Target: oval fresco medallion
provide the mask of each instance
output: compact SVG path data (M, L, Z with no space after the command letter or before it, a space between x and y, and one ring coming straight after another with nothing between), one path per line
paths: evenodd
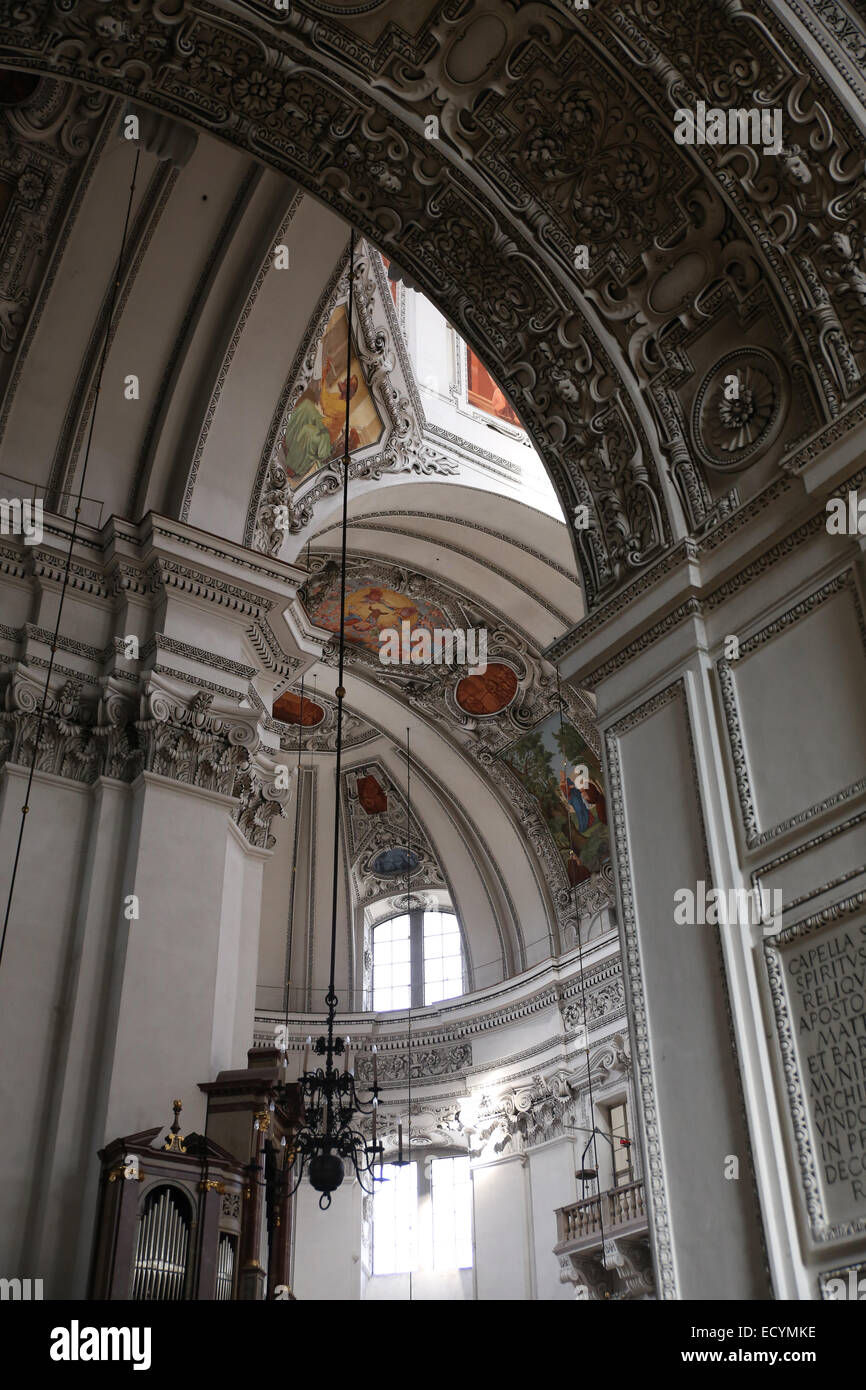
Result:
M274 704L272 710L272 717L284 722L305 727L313 727L321 723L325 716L325 712L322 707L305 696L303 700L303 710L301 706L301 699L296 692L290 690L283 693Z
M395 877L416 871L420 864L420 859L414 851L408 851L403 847L393 847L380 851L373 859L371 867L374 874L380 877Z
M502 663L490 663L483 674L466 676L458 682L455 693L456 702L466 713L477 716L494 715L503 711L515 697L518 686L518 676L512 668Z

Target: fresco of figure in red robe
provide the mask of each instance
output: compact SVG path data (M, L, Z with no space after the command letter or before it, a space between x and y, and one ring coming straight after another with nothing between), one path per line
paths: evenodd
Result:
M521 422L499 387L473 351L467 347L468 399L470 404L514 426L521 427Z

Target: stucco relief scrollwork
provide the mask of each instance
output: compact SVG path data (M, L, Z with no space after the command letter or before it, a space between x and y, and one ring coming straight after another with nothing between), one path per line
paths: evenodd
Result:
M377 1071L381 1084L397 1086L408 1081L423 1081L464 1073L472 1064L472 1046L468 1042L440 1047L413 1047L412 1051L380 1051L377 1058ZM372 1085L372 1063L366 1056L359 1056L356 1063L356 1075L360 1085L367 1086Z
M521 1153L537 1145L571 1132L580 1125L587 1074L585 1066L579 1073L560 1069L547 1076L538 1073L528 1082L496 1094L486 1091L472 1108L472 1122L465 1125L470 1136L470 1155L475 1159L488 1159L508 1153ZM623 1036L617 1033L592 1050L589 1063L594 1082L604 1082L615 1076L627 1076L630 1072L630 1061Z
M830 418L863 386L864 345L861 298L864 174L852 123L786 29L760 0L730 8L676 1L661 7L634 0L599 0L583 18L546 4L490 7L470 16L443 5L432 7L420 41L405 32L396 13L377 39L358 26L357 7L308 17L302 5L282 24L263 25L254 7L242 32L216 8L109 1L56 7L17 6L1 37L10 57L113 87L207 125L296 177L372 236L436 301L486 359L538 443L569 514L577 501L588 505L591 525L576 540L590 606L649 563L673 537L657 469L665 451L691 528L714 512L688 454L682 424L693 390L683 332L730 332L732 308L765 309L807 397ZM782 105L785 147L777 156L746 147L681 151L669 139L672 109L701 97L709 101ZM604 317L610 283L632 297L639 317L652 305L667 318L654 332L665 343L649 396L657 438L636 408L635 384L602 346L596 324L630 334L629 322ZM728 207L724 247L739 243L768 274L762 300L750 298L745 254L718 268L719 238L696 236L720 191ZM687 249L675 285L643 262L650 236L657 245ZM543 238L556 259L564 293L525 254L527 227ZM588 145L574 172L554 147L561 129ZM442 119L442 141L424 141L412 125L429 113ZM615 133L630 133L630 159L612 164L608 149ZM587 273L575 270L571 256L580 240L595 248ZM387 92L392 112L370 119L376 84ZM690 299L701 308L697 331L684 327ZM486 71L474 72L472 54L490 51ZM326 53L338 79L322 73L317 54ZM416 119L406 124L393 111L402 104ZM460 169L471 152L473 180Z
M548 1079L538 1074L527 1084L511 1090L498 1097L484 1094L476 1108L470 1133L470 1156L474 1159L498 1157L507 1153L521 1153L537 1144L559 1136L577 1121L578 1090L576 1080L564 1072L557 1072Z
M595 1027L602 1023L606 1018L619 1016L625 1014L625 1001L622 980L618 979L587 994L585 1013L582 999L579 996L564 1002L561 1007L563 1022L567 1030L577 1030L586 1026Z
M16 349L37 292L46 255L53 242L53 234L65 210L80 169L76 167L90 147L110 100L105 94L44 78L29 76L20 80L34 84L13 106L5 96L0 118L0 188L4 210L0 235L0 352L10 355ZM0 375L7 365L0 361Z
M832 284L832 256L849 259L837 236L864 231L864 169L858 141L846 115L807 58L792 46L790 33L763 4L695 8L686 0L651 8L639 0L622 0L614 9L618 47L635 54L639 45L649 85L666 106L690 105L699 97L714 105L782 109L782 146L778 153L767 153L758 146L704 147L700 156L735 203L777 285L792 344L805 339L814 381L831 415L837 413L843 399L862 387L864 360L860 308L855 298L832 305L824 289ZM668 61L663 68L657 64L664 54Z
M239 804L234 817L240 831L253 846L265 849L272 849L276 840L270 832L270 824L274 817L284 817L292 790L277 788L274 777L266 775L260 766L250 760L240 766L235 777L232 790L234 796L239 797Z
M186 704L168 695L162 689L150 687L141 696L140 716L135 726L142 743L144 769L167 777L228 795L232 794L237 771L247 760L257 741L255 717L231 718L211 713L213 694L201 690Z
M266 844L265 825L287 797L267 782L265 767L252 771L250 761L258 746L257 717L238 710L234 716L212 712L213 694L200 690L188 700L168 692L151 680L138 696L122 687L116 677L109 678L96 700L83 697L83 677L72 675L56 692L48 695L35 770L90 784L101 776L131 782L144 770L197 788L242 797L237 821L252 843ZM30 766L44 688L19 667L6 682L0 719L0 764L8 762L24 767Z
M47 696L35 770L87 783L93 782L102 770L102 747L94 732L95 710L82 697L82 679L71 676L56 693ZM3 711L0 715L0 761L27 767L31 764L40 721L39 713L43 696L42 686L19 670L6 685Z

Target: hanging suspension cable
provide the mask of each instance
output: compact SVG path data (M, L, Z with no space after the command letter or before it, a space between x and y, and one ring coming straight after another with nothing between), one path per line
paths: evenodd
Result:
M328 1012L327 1023L327 1070L333 1067L334 1020L338 1001L335 992L335 969L338 901L340 813L340 787L342 752L342 724L343 702L346 692L343 684L345 653L345 614L348 494L350 455L351 358L352 343L351 339L354 297L354 266L355 230L351 231L349 256L346 355L346 401L344 435L340 600L340 618L338 660L336 758L335 763L335 799L333 865L333 880L329 980L326 1004ZM327 1127L330 1133L332 1099L329 1092L327 1099L328 1122Z
M111 339L111 334L118 296L141 151L139 146L136 152L119 252L110 293L104 340L98 363L94 386L94 397L65 564L55 624L50 646L50 654L39 710L17 840L0 942L0 966L2 964L19 864L25 823L30 809L29 801L42 737L63 611L71 570L72 558L78 531L79 519L103 375Z
M408 1016L408 1037L407 1041L408 1055L408 1097L407 1101L408 1117L408 1134L407 1163L411 1166L412 1156L412 1022L411 1017L412 995L411 911L411 883L412 861L411 841L410 740L410 730L407 725L406 734L406 788L407 858L406 893L407 910L410 920L410 996ZM410 1267L409 1274L409 1301L413 1300L413 1275ZM423 980L423 914L422 916L421 955Z
M589 1041L589 1031L586 1009L586 991L583 961L583 945L581 937L576 885L572 885L575 914L575 928L578 950L578 959L587 1071L588 1094L591 1129L590 1138L584 1151L584 1157L591 1142L593 1150L598 1206L599 1233L601 1242L601 1268L606 1271L606 1261L604 1243L604 1230L597 1142L597 1129L594 1105L592 1075ZM563 775L567 789L567 777L564 747L564 718L560 674L557 668L557 693L560 728L560 749L563 759ZM566 812L570 853L574 854L573 829L570 804L566 796Z
M299 840L301 772L301 763L303 747L304 679L302 675L300 685L300 703L295 795L296 795L296 810L293 843L292 873L290 891L289 934L286 961L285 1014L286 1037L288 1033L289 1001L292 950L294 934L294 915L297 874L297 864Z

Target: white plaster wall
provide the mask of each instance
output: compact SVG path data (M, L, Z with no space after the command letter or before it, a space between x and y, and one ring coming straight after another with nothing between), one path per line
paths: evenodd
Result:
M0 978L0 1101L7 1119L0 1130L0 1258L3 1270L26 1277L45 1277L42 1268L36 1268L45 1214L33 1183L34 1157L54 1148L66 1066L66 1014L72 998L67 984L76 967L75 946L76 908L92 815L92 797L87 787L40 774L34 780L29 799L28 830L24 835ZM0 786L0 862L8 866L13 861L26 785L26 771L8 768ZM69 1084L76 1089L81 1075L73 1064Z
M359 1299L361 1292L361 1192L357 1184L347 1180L333 1195L330 1209L323 1212L318 1207L319 1196L305 1178L296 1194L293 1292L300 1301L346 1301Z
M526 1300L534 1297L535 1273L531 1256L530 1226L531 1215L525 1157L520 1156L472 1166L477 1299L482 1300Z
M572 1138L559 1138L532 1150L529 1155L529 1182L531 1206L532 1254L535 1271L535 1296L539 1301L574 1300L574 1285L561 1282L558 1258L552 1251L557 1239L556 1209L575 1201L575 1170L586 1136L580 1136L583 1142L578 1146Z
M204 1129L205 1101L197 1083L212 1077L214 1012L225 865L227 813L232 803L229 798L205 794L146 773L132 788L138 804L139 826L128 847L127 892L138 895L140 920L121 924L127 938L106 1125L106 1138L145 1128L170 1108L173 1095L183 1099L185 1128Z

